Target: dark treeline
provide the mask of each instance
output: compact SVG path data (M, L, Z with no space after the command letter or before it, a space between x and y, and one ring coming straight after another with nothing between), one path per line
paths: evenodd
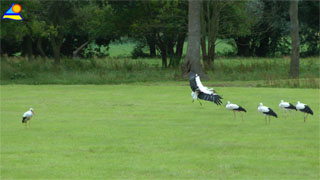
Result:
M0 50L1 56L5 54L9 56L19 53L23 56L30 57L38 56L45 57L53 57L56 64L60 64L60 57L90 57L94 54L84 54L82 50L92 43L97 44L98 50L94 55L103 57L108 54L99 51L99 46L107 48L112 41L119 40L125 36L135 40L137 44L132 55L136 57L161 55L163 67L171 66L175 67L180 64L184 43L187 39L188 9L188 1L182 0L164 1L49 1L31 0L18 2L22 7L21 15L25 20L19 21L1 20L1 46ZM255 1L203 1L201 5L201 47L204 64L213 64L215 57L215 47L218 39L227 39L237 50L234 55L241 56L247 56L270 57L278 55L289 55L291 51L289 2L272 0L259 0ZM309 56L318 55L320 51L319 38L319 1L299 1L299 20L300 52L302 56ZM6 1L1 1L1 16L10 7L12 2ZM146 55L142 49L146 47L150 50Z

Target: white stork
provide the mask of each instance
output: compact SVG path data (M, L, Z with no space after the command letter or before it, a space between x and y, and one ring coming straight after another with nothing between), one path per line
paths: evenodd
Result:
M296 107L290 103L289 102L285 102L282 100L281 99L279 106L279 107L285 111L285 118L287 115L287 113L288 111L293 112L290 110L296 110L297 111Z
M261 102L258 108L258 111L264 114L265 118L266 125L267 123L267 115L269 118L269 125L270 123L270 116L273 116L277 118L278 117L277 115L271 108L264 106L263 105Z
M200 101L198 100L200 99L208 101L211 101L218 105L221 105L222 103L221 99L223 99L222 97L218 95L214 89L209 89L206 87L202 85L199 75L191 71L189 74L190 86L192 90L191 97L192 95L193 101L192 101L193 103L196 98L200 103L200 105L202 105Z
M236 112L240 112L240 114L243 110L243 112L247 112L244 108L236 104L231 104L229 100L228 102L227 100L226 109L231 110L233 111L234 115L234 119L236 119ZM242 119L243 121L243 117L242 115Z
M313 115L313 112L309 106L305 104L301 103L299 102L301 101L298 101L296 106L297 110L298 110L304 113L304 122L306 122L306 119L308 115L309 114Z
M33 108L30 108L29 111L25 112L23 115L22 119L22 123L25 123L25 127L27 127L27 121L29 121L29 128L31 124L31 118L33 117L34 113Z

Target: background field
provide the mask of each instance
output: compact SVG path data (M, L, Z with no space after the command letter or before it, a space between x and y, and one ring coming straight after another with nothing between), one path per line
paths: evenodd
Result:
M98 59L63 59L59 66L55 66L51 60L47 59L33 59L29 61L23 58L3 58L1 61L1 80L0 84L96 84L116 84L129 83L150 82L154 83L165 82L179 83L179 81L184 83L187 79L182 77L180 67L164 69L160 66L161 60L158 58L132 59L126 58L114 59L110 58ZM218 58L212 68L206 71L211 80L208 83L221 86L242 86L265 87L289 87L312 88L319 88L320 82L319 76L320 66L319 57L314 57L301 59L300 66L300 79L288 79L290 60L288 57L278 58L230 58L225 57Z
M171 83L116 85L42 85L38 86L18 85L1 85L1 179L63 179L126 178L135 179L148 178L175 179L190 178L231 179L319 179L319 89L249 88L240 88L216 87L217 91L224 97L224 103L228 100L243 106L248 110L242 123L240 117L234 121L232 112L208 102L204 102L202 107L196 102L191 104L190 89L187 82L175 84ZM298 100L309 104L314 111L315 115L308 118L307 123L303 123L303 114L295 111L293 117L285 119L277 105L282 98L295 104ZM280 118L272 120L270 125L265 125L263 116L256 111L259 102L263 102L277 112ZM30 128L25 128L21 121L22 114L32 106L36 112Z
M109 49L108 52L111 58L116 58L131 57L133 51L137 44L138 43L134 41L127 38L123 38L121 41L117 41L110 43ZM215 51L216 55L236 54L236 49L231 44L230 40L218 39L216 45ZM187 55L186 54L188 44L186 40L183 47L183 56ZM148 54L149 50L147 46L143 49L144 53ZM159 59L159 63L160 65L160 61ZM160 54L159 51L158 54Z

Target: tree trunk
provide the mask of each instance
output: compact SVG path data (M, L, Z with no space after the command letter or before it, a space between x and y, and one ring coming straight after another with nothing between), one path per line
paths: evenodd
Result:
M89 40L84 43L78 48L74 51L73 52L73 58L79 57L78 56L79 52L91 41Z
M46 57L46 56L43 50L42 45L42 39L40 36L37 41L37 48L39 52L41 57L43 58Z
M213 42L209 42L208 49L208 60L211 66L214 62L215 56L215 42L216 40L211 41Z
M211 64L209 60L206 48L206 39L204 35L202 35L201 40L201 45L202 57L205 67L205 69L209 69L210 68L210 64Z
M250 54L250 40L247 36L245 37L239 37L234 39L237 47L237 56L243 56L248 57L246 56L251 56L254 54Z
M210 65L214 64L215 54L215 43L217 39L219 31L220 13L220 12L222 8L222 2L218 1L213 1L213 8L211 13L213 14L210 20L210 21L209 25L211 26L210 37L208 44L208 58L210 62Z
M54 41L56 40L52 39L51 42L52 47L53 51L54 59L55 64L60 64L60 50L61 44Z
M33 53L33 46L31 36L27 35L25 36L24 36L22 44L22 56L27 56L29 60L32 57Z
M155 57L156 55L156 47L154 42L151 42L149 45L150 57Z
M176 58L175 60L174 48L175 44L171 39L170 37L170 39L167 43L167 52L170 59L169 62L169 67L173 67L175 66L175 62Z
M166 47L162 47L161 50L162 65L163 68L167 68L167 52Z
M269 49L270 49L269 42L270 32L265 32L267 33L264 33L262 38L259 42L259 46L256 50L256 52L255 52L258 57L266 57Z
M153 34L149 36L146 36L148 47L149 45L149 49L150 57L155 57L156 55L156 50L155 35Z
M205 20L207 16L206 17L205 10L206 4L208 7L209 3L208 2L202 1L201 6L201 38L201 47L202 57L205 68L206 69L208 69L210 67L209 63L210 64L208 57L207 51L206 48L207 47L206 42L207 28L207 24Z
M177 43L176 48L176 50L175 55L180 58L182 57L184 44L186 34L184 32L183 34L179 34Z
M201 78L205 79L209 79L208 78L203 69L201 64L200 49L201 24L200 17L201 4L201 0L189 0L188 19L188 43L187 52L184 64L182 66L182 71L185 76L188 72L192 71L198 74Z
M299 33L298 14L298 0L291 0L290 3L290 9L289 9L291 25L291 33L292 47L292 51L290 68L290 72L289 76L293 78L298 78L299 76L299 48L300 42L299 37Z

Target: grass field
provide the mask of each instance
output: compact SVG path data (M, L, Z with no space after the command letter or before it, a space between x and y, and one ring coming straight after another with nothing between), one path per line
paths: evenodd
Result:
M132 59L126 58L113 59L108 58L102 59L69 59L71 58L62 59L60 66L55 66L52 60L46 59L33 59L29 61L23 58L3 58L0 64L1 69L0 84L31 84L35 85L42 84L115 84L147 82L155 83L162 82L181 81L185 82L186 79L182 77L180 67L163 69L159 58ZM301 58L299 80L288 79L290 60L287 56L282 58L218 58L212 67L205 72L210 78L210 83L223 85L232 84L238 80L237 86L246 86L250 81L250 86L263 87L280 87L319 88L320 82L319 75L320 65L319 58L315 57L305 58Z
M187 84L153 84L111 85L1 85L1 179L81 179L114 178L143 179L143 178L176 179L194 178L193 179L319 179L319 89L246 88L239 88L217 87L216 89L224 98L224 103L228 100L241 105L247 109L248 113L244 115L244 122L240 118L233 120L233 113L228 111L209 102L204 102L202 107L196 102L191 104L190 89ZM294 112L294 117L285 119L278 106L281 99L295 103L299 100L310 105L316 114L303 123L303 114L299 112ZM258 102L262 102L276 111L280 117L272 120L270 125L266 125L263 116L257 112ZM25 128L21 121L22 114L31 107L34 107L35 115L31 122L31 128Z

